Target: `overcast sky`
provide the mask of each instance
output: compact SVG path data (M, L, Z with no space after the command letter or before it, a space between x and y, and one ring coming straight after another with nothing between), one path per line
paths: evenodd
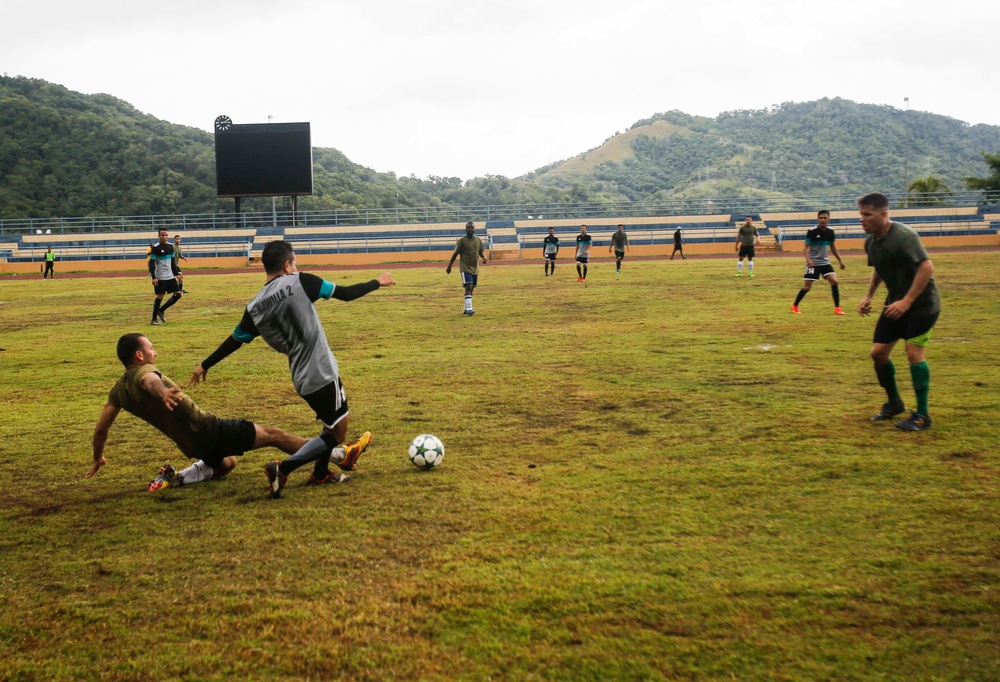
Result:
M674 109L698 115L834 97L904 108L933 112L971 123L1000 124L996 47L1000 3L971 1L801 0L695 0L688 2L629 0L423 0L304 0L224 2L177 0L167 3L109 0L75 3L52 0L0 0L5 30L0 45L0 72L50 81L84 93L108 93L157 118L210 131L217 115L226 114L236 123L310 122L313 146L338 148L355 163L400 175L474 177L492 173L514 177L592 148L642 118Z

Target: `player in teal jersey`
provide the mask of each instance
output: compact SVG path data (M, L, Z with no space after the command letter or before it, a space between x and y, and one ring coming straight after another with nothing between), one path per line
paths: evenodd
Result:
M554 274L555 263L559 248L559 240L554 233L554 228L550 227L548 230L548 234L543 241L543 255L545 262L545 276L549 276L551 267L551 274Z
M813 283L822 277L830 283L832 296L835 306L835 315L845 315L840 305L839 284L833 267L830 261L828 251L834 254L842 270L846 268L835 243L835 232L829 227L830 211L822 210L817 213L817 225L806 233L803 251L806 261L806 267L802 286L791 309L791 313L800 314L799 304L810 290Z
M577 264L576 267L578 274L577 282L584 282L586 281L590 250L592 243L592 236L588 234L586 225L581 225L580 232L576 237L577 248L576 259Z

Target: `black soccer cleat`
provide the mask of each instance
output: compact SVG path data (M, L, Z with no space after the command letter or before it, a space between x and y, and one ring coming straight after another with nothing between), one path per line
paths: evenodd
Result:
M883 405L879 413L870 418L870 422L878 422L888 420L895 416L905 412L905 407L902 402L896 403L885 402Z
M909 418L898 422L894 425L899 429L907 431L921 431L931 428L931 420L929 416L919 414L913 411Z

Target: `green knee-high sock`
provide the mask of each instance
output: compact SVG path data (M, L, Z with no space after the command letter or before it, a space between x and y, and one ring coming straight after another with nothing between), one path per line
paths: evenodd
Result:
M910 365L910 371L917 402L916 412L921 415L925 416L929 416L928 405L928 400L930 376L929 368L926 362L921 362Z
M875 370L880 385L885 389L889 402L893 404L898 404L902 402L896 383L895 376L895 367L891 360L880 366L876 365Z

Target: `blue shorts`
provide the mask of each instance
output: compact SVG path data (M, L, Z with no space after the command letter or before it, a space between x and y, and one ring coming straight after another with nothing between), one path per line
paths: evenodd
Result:
M462 282L463 286L470 286L475 287L478 282L478 275L464 272L461 273Z

